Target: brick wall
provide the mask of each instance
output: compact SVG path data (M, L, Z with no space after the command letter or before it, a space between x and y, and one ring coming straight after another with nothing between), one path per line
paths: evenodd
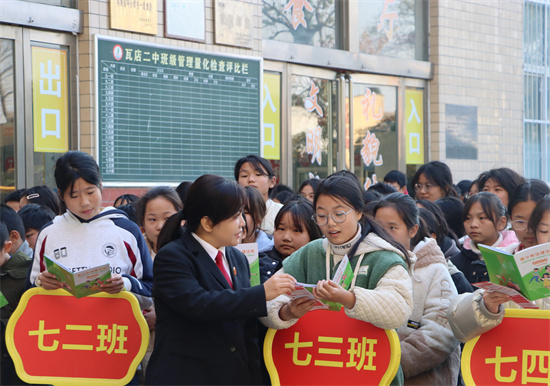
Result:
M83 27L83 33L78 36L78 47L80 79L79 84L80 112L80 150L95 156L96 152L97 129L95 121L95 109L94 73L96 70L94 64L94 35L96 34L140 41L187 48L198 50L204 50L250 56L261 56L262 42L262 33L261 0L251 0L247 2L254 5L254 25L253 30L254 42L253 49L239 48L214 44L214 0L205 0L206 34L206 43L200 43L175 39L164 38L164 15L163 11L164 1L158 0L158 27L156 36L142 34L109 29L110 22L109 17L109 0L78 0L78 7L84 14Z
M480 172L496 167L509 167L523 174L523 0L492 1L462 0L430 0L430 60L434 65L434 78L430 85L430 159L444 161L451 167L455 183L462 179L475 179ZM450 104L477 107L478 131L478 160L449 159L446 154L445 104Z

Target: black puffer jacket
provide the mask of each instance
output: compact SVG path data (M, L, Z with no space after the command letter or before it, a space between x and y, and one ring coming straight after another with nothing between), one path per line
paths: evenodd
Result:
M480 256L471 250L461 247L460 252L454 255L451 259L453 263L459 270L463 272L466 278L470 283L474 285L478 282L489 281L489 278L485 263L485 261L480 258Z
M260 275L261 283L263 283L269 279L273 274L282 268L282 264L283 258L275 248L274 248L264 253L260 253L259 258Z

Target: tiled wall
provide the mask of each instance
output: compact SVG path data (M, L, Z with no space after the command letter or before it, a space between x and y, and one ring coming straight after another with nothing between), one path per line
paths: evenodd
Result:
M81 133L80 138L80 149L95 156L96 151L95 147L97 131L94 120L95 110L94 74L96 70L94 64L94 35L97 34L166 45L170 45L198 50L206 50L214 52L221 52L249 56L261 56L262 43L261 16L261 9L260 0L251 0L247 2L254 5L253 49L240 48L214 44L214 0L205 0L206 32L206 43L200 43L176 39L164 38L164 16L163 12L164 0L158 0L158 27L156 36L109 29L109 0L79 0L78 5L79 9L84 12L83 33L78 38L79 42L78 47L80 79L79 85Z
M430 147L430 159L444 161L451 167L455 183L462 179L474 179L480 172L496 167L509 167L523 174L523 0L489 1L467 0L430 0L430 60L434 65L434 78L430 85L430 116L431 120ZM478 131L478 160L449 159L446 154L446 125L445 104L450 104L477 107Z

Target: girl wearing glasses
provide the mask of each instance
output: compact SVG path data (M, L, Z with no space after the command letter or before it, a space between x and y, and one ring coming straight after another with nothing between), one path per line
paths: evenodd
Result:
M278 274L283 272L292 275L299 282L317 285L314 295L319 299L337 302L343 305L346 313L350 317L367 322L384 329L396 329L407 321L412 309L412 285L408 270L410 261L406 249L391 238L384 229L370 217L363 215L365 207L361 190L355 181L346 176L332 176L323 181L316 192L314 200L315 215L313 217L326 238L312 241L291 255L283 261L283 268ZM268 303L268 316L262 320L266 326L276 329L288 328L296 323L298 319L310 310L314 302L302 297L291 302L286 295L282 295ZM346 254L349 258L354 274L354 281L348 291L330 280ZM402 381L402 372L395 377Z
M458 198L458 195L452 185L453 182L451 170L446 164L439 161L432 161L421 166L413 177L411 182L416 194L416 199L424 199L432 201L435 201L441 198L450 196Z
M510 216L512 228L516 235L519 241L514 247L510 252L517 252L523 249L536 245L535 234L528 227L528 223L534 208L541 199L546 195L550 193L550 189L546 183L540 180L533 179L525 182L517 186L510 198L508 206L508 212Z

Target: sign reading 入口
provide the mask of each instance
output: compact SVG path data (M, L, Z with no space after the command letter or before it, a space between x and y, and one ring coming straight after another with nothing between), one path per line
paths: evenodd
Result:
M405 104L405 120L406 142L406 163L419 165L424 164L424 131L423 90L407 89L405 92L406 103Z

